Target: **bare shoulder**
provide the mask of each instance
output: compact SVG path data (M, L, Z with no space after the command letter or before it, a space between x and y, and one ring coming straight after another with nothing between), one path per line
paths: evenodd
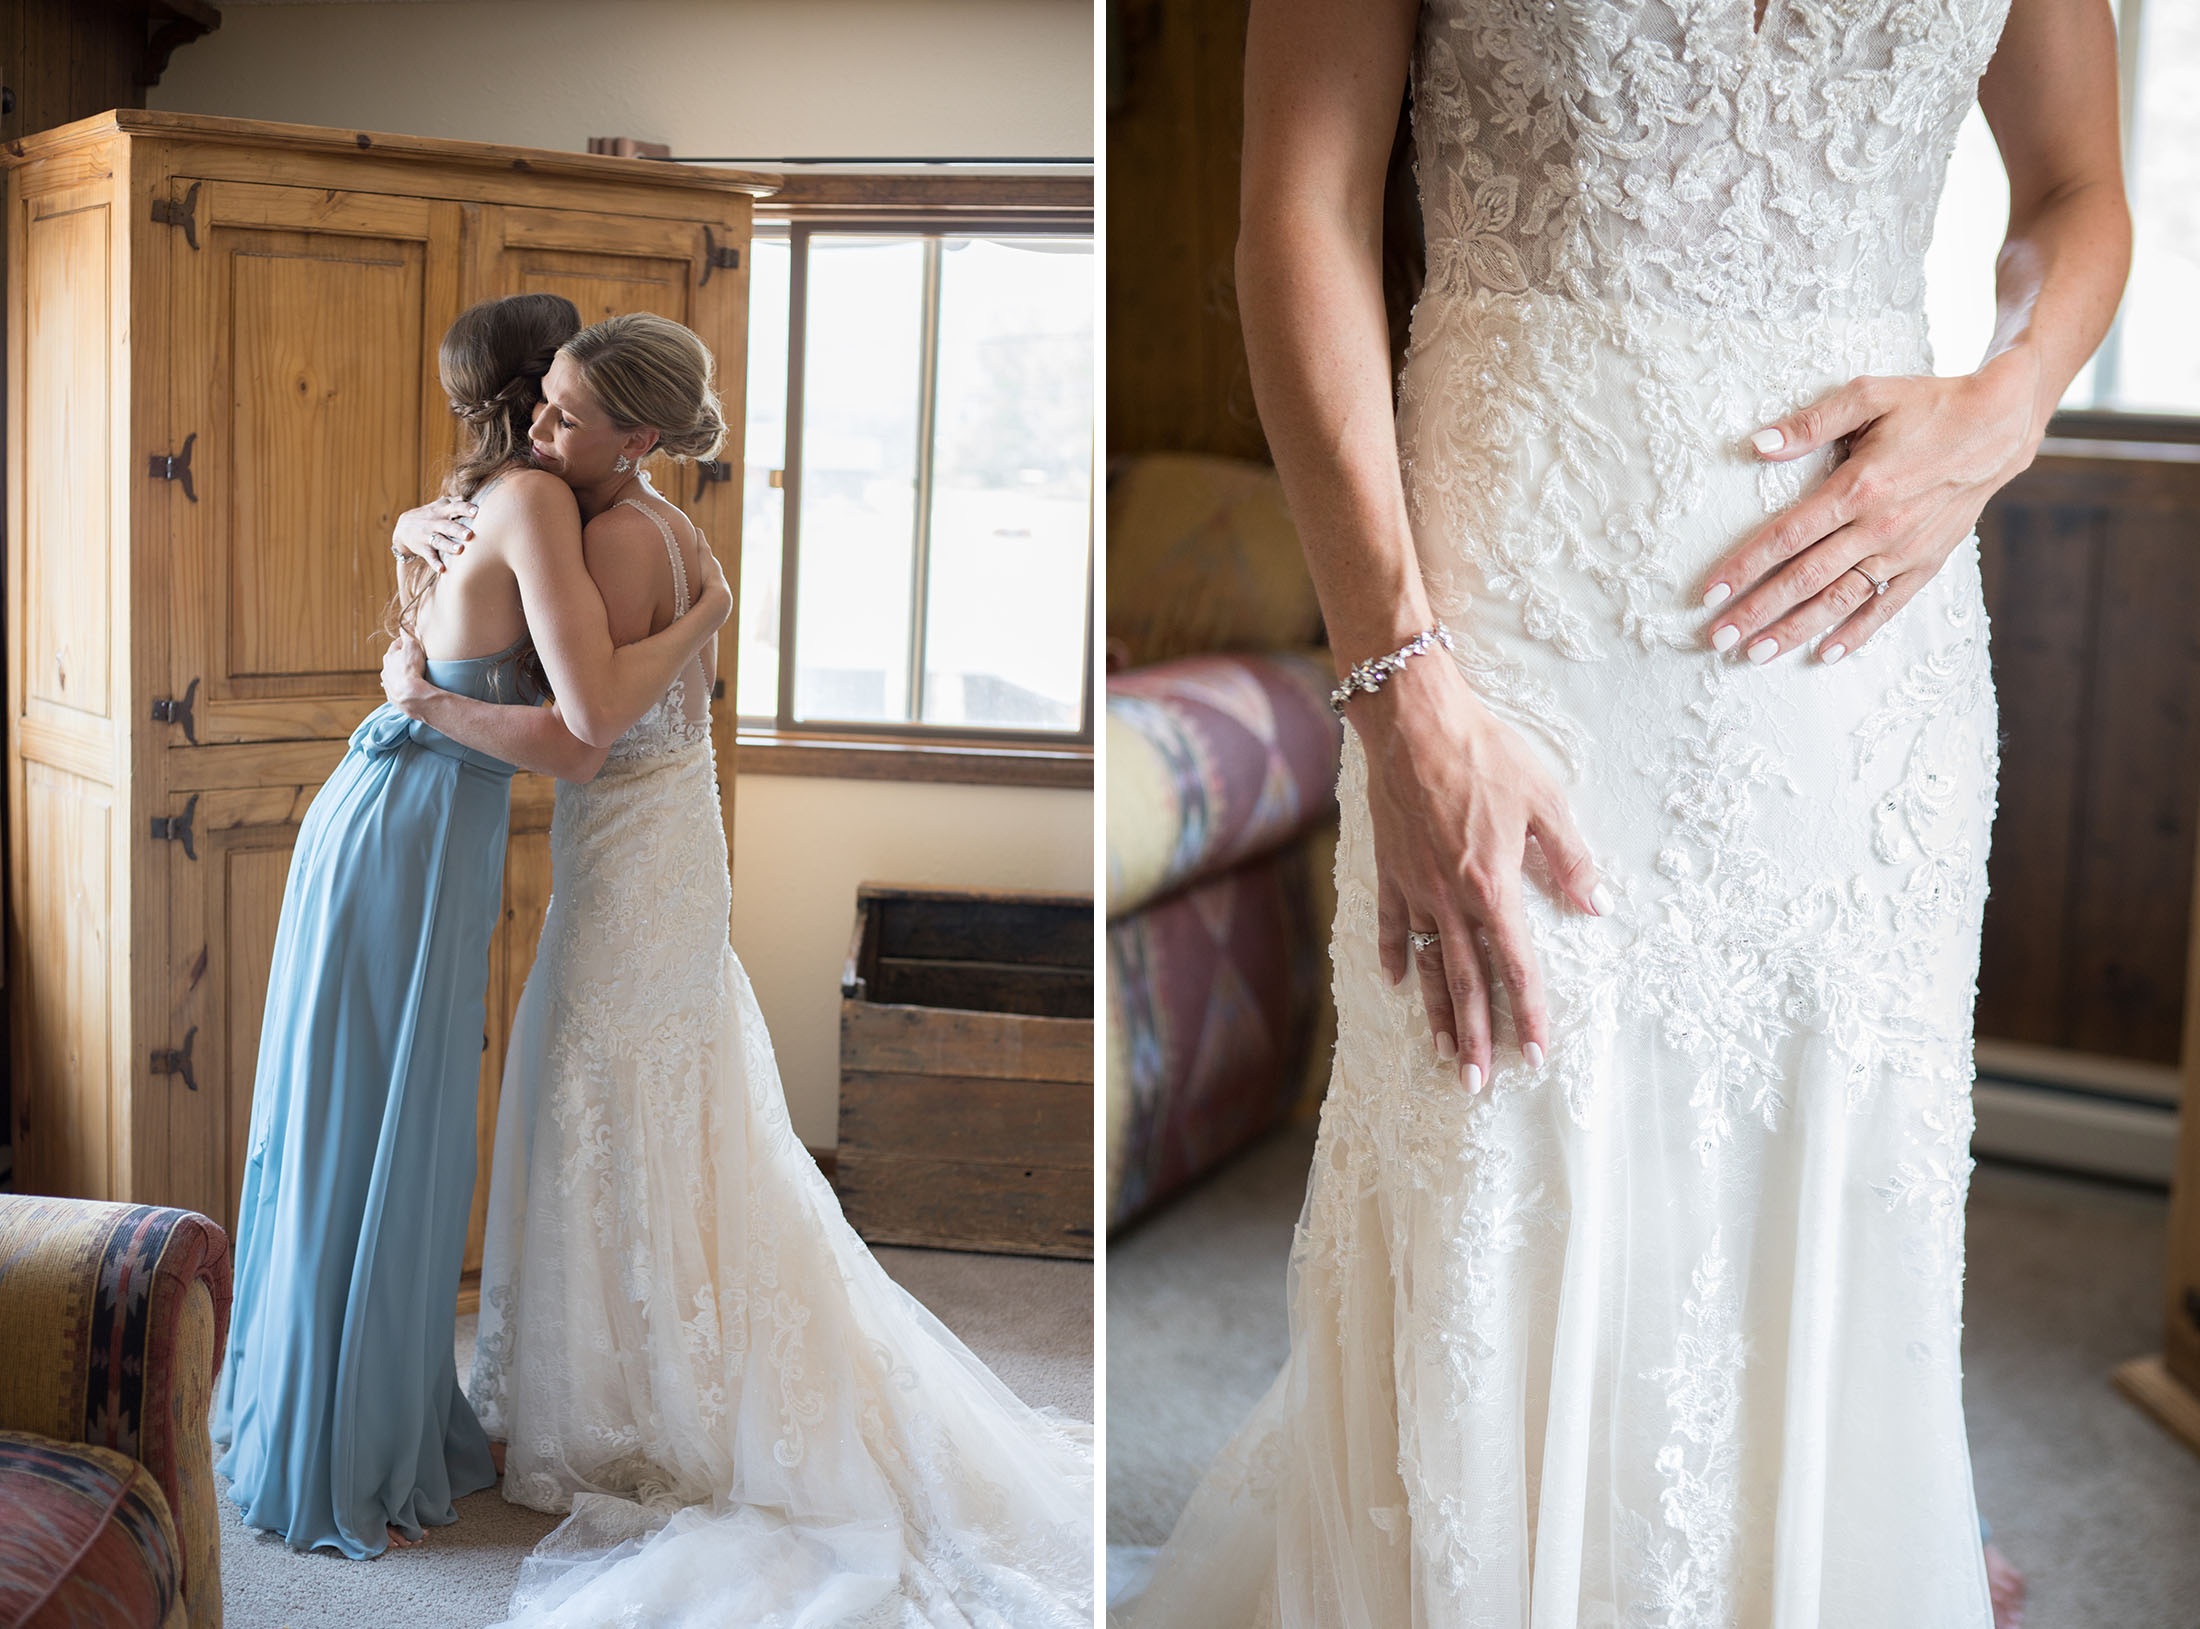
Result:
M547 471L521 467L497 478L478 495L479 519L486 522L507 517L522 521L579 520L578 504L569 485Z

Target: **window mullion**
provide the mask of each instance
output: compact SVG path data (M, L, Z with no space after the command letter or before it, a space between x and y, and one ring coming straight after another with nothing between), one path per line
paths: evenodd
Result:
M919 373L915 513L912 546L909 658L906 718L911 724L923 722L928 636L929 563L936 429L943 240L938 235L925 238Z
M781 730L793 729L796 678L802 451L807 312L807 277L810 228L796 225L789 230L789 327L782 485L782 560L779 617L779 678L775 723Z

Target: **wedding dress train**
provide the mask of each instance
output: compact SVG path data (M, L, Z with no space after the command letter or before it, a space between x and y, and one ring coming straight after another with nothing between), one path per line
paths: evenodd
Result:
M1420 18L1412 92L1429 280L1415 311L1398 420L1405 485L1429 594L1472 684L1554 771L1618 906L1596 919L1527 890L1554 1034L1545 1067L1531 1071L1504 1032L1490 1089L1470 1098L1436 1057L1417 986L1381 974L1364 754L1347 731L1333 952L1341 1036L1292 1264L1289 1364L1197 1493L1129 1618L1143 1629L1636 1629L1986 1629L1991 1622L1961 1405L1959 1327L1974 982L1998 755L1976 542L1968 542L1867 647L1832 666L1794 652L1761 667L1705 648L1708 568L1829 469L1832 455L1768 466L1750 454L1752 431L1858 374L1929 372L1921 268L1947 157L2000 31L2006 0L1771 0L1757 30L1750 0L1437 0Z
M558 784L551 836L555 892L515 1023L497 1128L472 1399L490 1433L507 1439L506 1497L569 1517L525 1565L511 1621L523 1625L774 1626L882 1625L905 1629L1086 1629L1092 1614L1090 1429L1026 1407L934 1317L889 1279L853 1232L788 1119L768 1033L745 972L726 942L731 889L700 664L620 742L589 785ZM683 558L663 520L637 501L665 532L685 611Z

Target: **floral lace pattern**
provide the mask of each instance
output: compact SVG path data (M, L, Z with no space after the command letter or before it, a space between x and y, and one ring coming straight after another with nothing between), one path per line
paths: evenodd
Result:
M1495 1078L1471 1099L1437 1058L1418 990L1381 974L1364 754L1347 732L1333 953L1340 1041L1293 1262L1291 1364L1191 1504L1130 1621L1158 1625L1719 1629L1781 1621L1988 1629L1957 1367L1973 997L1998 751L1977 551L1968 543L1870 645L1833 668L1794 652L1762 668L1705 648L1707 569L1831 468L1832 455L1767 467L1747 449L1752 430L1859 374L1927 371L1921 264L1947 154L1999 35L2005 0L1770 0L1759 32L1748 0L1435 0L1424 7L1414 63L1415 131L1430 263L1399 394L1400 461L1424 579L1464 674L1560 782L1616 907L1595 919L1554 900L1531 847L1528 910L1553 1032L1541 1071L1521 1060L1500 995Z
M568 1516L523 1572L512 1621L529 1625L823 1623L1085 1629L1092 1600L1090 1430L1028 1409L883 1272L851 1230L787 1116L768 1032L747 977L727 943L731 886L708 728L688 738L676 705L645 721L587 786L560 784L550 833L555 891L515 1024L499 1113L472 1394L489 1428L507 1437L506 1497Z

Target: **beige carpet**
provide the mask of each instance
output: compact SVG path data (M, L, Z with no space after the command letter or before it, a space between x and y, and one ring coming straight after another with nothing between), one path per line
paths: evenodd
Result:
M2026 1629L2190 1629L2200 1622L2200 1458L2161 1432L2109 1386L2114 1364L2157 1347L2167 1206L2162 1194L1984 1164L1974 1174L1969 1229L1965 1349L1967 1405L1979 1499L2002 1547L2030 1577L2033 1598ZM1111 1242L1109 1256L1108 1538L1111 1545L1148 1546L1164 1538L1203 1467L1272 1379L1287 1349L1283 1270L1310 1160L1311 1130L1295 1128L1261 1145L1186 1200Z
M555 1519L506 1503L494 1489L460 1501L455 1525L431 1530L424 1545L359 1563L324 1552L297 1555L275 1538L256 1536L243 1526L223 1484L222 1554L226 1629L478 1629L501 1618L522 1558L555 1524ZM965 1341L1025 1401L1089 1420L1093 1411L1093 1271L1086 1263L881 1247L875 1254L891 1274ZM458 1365L462 1380L471 1364L475 1320L467 1316L458 1328Z

